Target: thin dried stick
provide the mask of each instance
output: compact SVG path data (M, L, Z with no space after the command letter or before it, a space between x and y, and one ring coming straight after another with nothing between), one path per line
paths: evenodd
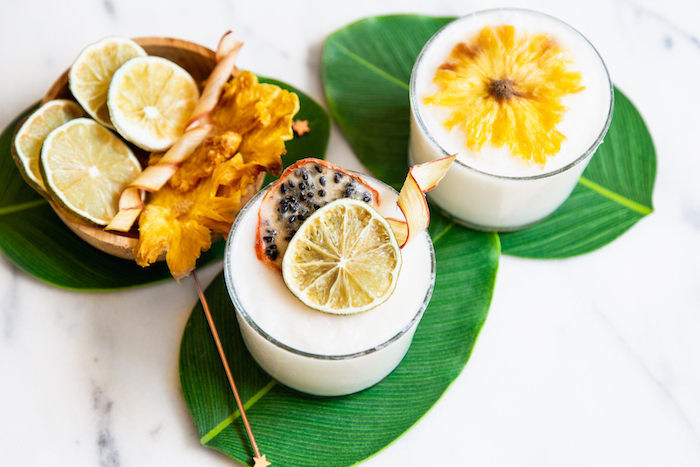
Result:
M256 456L256 466L260 459L265 460L265 456L261 455L249 423L229 366L217 331L208 306L207 302L195 271L192 273L200 299L221 359L238 408L250 441Z

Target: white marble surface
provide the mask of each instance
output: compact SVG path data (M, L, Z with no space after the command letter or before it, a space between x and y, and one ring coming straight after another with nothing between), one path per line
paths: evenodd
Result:
M491 311L468 366L435 408L400 440L362 466L474 465L481 466L700 466L700 206L697 108L700 104L700 3L693 0L621 0L489 2L390 0L248 2L217 0L184 1L40 0L30 2L4 2L0 22L0 127L41 96L84 46L106 35L181 37L213 48L224 31L232 28L246 43L238 65L293 84L323 103L319 66L323 38L346 24L370 15L411 12L438 15L457 15L495 6L519 6L545 11L573 25L593 42L605 60L615 83L635 103L649 126L659 156L653 213L612 244L593 253L564 261L535 261L502 257ZM76 293L49 287L17 270L0 256L0 466L225 466L238 464L223 455L200 446L180 392L176 359L184 324L197 298L192 280L115 293ZM328 156L332 161L360 168L341 133L334 127ZM215 264L200 273L207 284L222 267Z

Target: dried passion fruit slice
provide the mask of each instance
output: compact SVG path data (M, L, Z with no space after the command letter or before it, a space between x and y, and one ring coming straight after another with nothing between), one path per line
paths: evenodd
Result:
M256 246L258 257L264 262L281 270L283 258L289 242L306 219L323 206L334 200L342 198L354 198L375 207L379 205L378 193L358 176L328 162L312 158L299 161L288 168L266 194L260 207Z
M310 308L333 314L354 314L372 309L388 299L396 286L402 262L400 247L387 221L365 202L350 198L341 198L326 205L315 212L302 225L289 243L282 265L283 278L289 290Z
M25 180L38 192L44 194L46 191L43 179L40 172L39 161L42 144L50 132L72 119L85 115L79 105L72 101L63 99L58 99L47 102L28 117L18 130L14 138L12 149L13 156L18 167Z

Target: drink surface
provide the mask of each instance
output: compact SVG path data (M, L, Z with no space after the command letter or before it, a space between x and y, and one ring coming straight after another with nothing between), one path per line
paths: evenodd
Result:
M333 315L308 308L288 290L280 273L258 260L254 249L259 207L261 195L244 212L232 234L227 252L231 293L235 294L244 312L266 333L274 339L294 349L320 355L345 355L364 351L382 344L406 329L420 311L430 289L433 275L432 248L427 232L419 237L402 249L403 264L396 289L386 302L371 310L353 315ZM396 205L397 195L391 188L372 179L365 179L378 191L380 200L379 213L386 217L402 218L402 214Z
M523 10L490 10L461 18L445 27L426 46L414 71L412 106L427 131L444 150L444 154L435 149L435 154L413 154L416 163L458 153L457 160L470 167L489 174L516 177L535 176L555 171L569 164L585 153L595 142L605 127L611 110L611 85L603 62L591 44L574 29L554 18L535 12ZM472 39L484 26L493 26L508 25L514 26L517 35L525 34L530 37L539 34L547 34L565 49L572 60L570 68L581 73L583 90L563 98L562 102L568 109L563 120L556 127L567 138L563 141L559 153L549 156L546 164L529 163L520 157L513 157L509 148L484 145L479 152L466 147L464 134L456 127L449 133L443 125L451 109L425 105L423 98L440 90L433 80L436 71L457 44Z

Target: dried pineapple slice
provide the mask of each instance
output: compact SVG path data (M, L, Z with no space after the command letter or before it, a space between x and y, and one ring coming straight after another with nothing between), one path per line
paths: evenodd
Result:
M240 206L240 201L262 171L278 175L282 168L281 156L286 153L285 142L293 137L291 126L293 118L299 108L299 100L295 94L268 84L260 84L253 73L244 71L226 85L212 116L216 131L204 141L181 166L165 186L150 196L139 220L139 241L134 250L139 265L145 267L154 262L162 252L166 251L166 261L173 276L178 281L190 273L200 255L211 247L211 231L227 236Z
M434 79L441 89L433 95L424 98L425 104L449 108L450 113L444 125L449 132L455 127L464 132L467 147L478 152L486 143L496 147L508 147L512 153L529 162L544 164L548 157L558 152L565 137L556 127L563 119L567 109L561 98L583 90L581 73L569 69L571 62L563 48L549 35L517 35L514 26L503 25L497 27L487 26L467 42L457 44L443 64L439 66Z

